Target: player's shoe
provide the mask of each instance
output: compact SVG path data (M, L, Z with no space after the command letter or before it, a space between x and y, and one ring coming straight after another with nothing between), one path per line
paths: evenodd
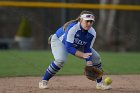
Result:
M111 85L107 85L102 82L96 84L96 89L107 90L108 90L112 89Z
M42 89L47 89L48 88L47 84L49 83L45 80L43 80L39 82L39 88Z

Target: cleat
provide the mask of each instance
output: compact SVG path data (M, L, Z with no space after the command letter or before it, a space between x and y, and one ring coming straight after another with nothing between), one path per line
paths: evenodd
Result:
M43 80L39 82L39 88L42 89L47 89L48 88L47 84L49 83L45 80Z
M99 83L97 83L96 88L97 89L105 90L109 90L113 88L109 85L107 85L102 82Z

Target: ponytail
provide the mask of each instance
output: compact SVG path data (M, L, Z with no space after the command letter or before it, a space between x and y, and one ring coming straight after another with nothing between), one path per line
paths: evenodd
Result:
M74 20L69 21L65 23L63 27L64 28L64 32L65 31L69 24L73 23L74 22L78 22L80 19L80 17L79 17Z

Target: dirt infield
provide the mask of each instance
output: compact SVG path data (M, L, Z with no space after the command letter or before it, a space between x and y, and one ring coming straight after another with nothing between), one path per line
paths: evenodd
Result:
M84 76L56 76L52 78L49 82L49 89L41 90L38 87L38 83L41 79L41 77L22 77L0 78L0 93L140 93L140 75L109 75L113 80L112 87L114 88L111 90L96 90L95 87L95 82L89 80Z

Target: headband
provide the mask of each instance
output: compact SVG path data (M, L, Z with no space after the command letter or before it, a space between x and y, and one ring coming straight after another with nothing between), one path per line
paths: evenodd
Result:
M82 18L84 20L91 20L95 21L95 19L94 15L90 14L83 14L79 17Z

